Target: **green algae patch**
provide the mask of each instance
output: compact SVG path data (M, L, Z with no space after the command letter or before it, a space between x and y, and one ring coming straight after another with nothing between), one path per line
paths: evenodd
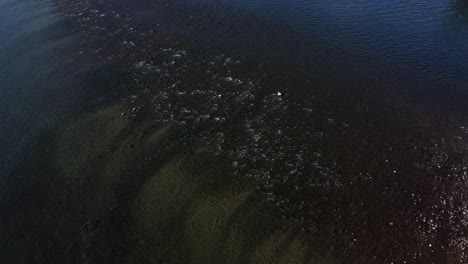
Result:
M111 229L106 236L115 237L115 243L126 251L121 256L132 263L302 263L308 249L291 229L269 225L275 220L260 211L262 199L248 182L232 179L229 170L230 162L215 158L206 152L189 144L191 132L187 127L170 124L155 128L146 118L132 119L122 115L121 105L114 105L75 121L64 128L55 147L55 164L62 176L56 184L57 196L68 197L63 201L77 210L69 215L84 214L82 222L104 215L114 214L116 221L122 221L119 211L130 213L118 236ZM94 231L80 234L93 239L81 239L83 246L94 244ZM107 220L99 221L101 225L108 224Z
M153 246L157 246L157 250L147 251L143 254L150 254L153 261L175 260L179 259L185 263L224 263L222 260L228 257L232 260L241 254L242 241L233 239L235 231L227 233L239 209L251 195L252 191L231 183L224 183L218 175L209 174L213 168L196 164L194 157L188 159L182 158L176 158L166 164L145 183L135 201L135 219L140 238ZM227 234L231 239L226 239Z
M197 188L197 183L191 179L185 170L181 160L176 160L170 162L146 182L142 188L136 202L136 217L139 226L154 237L159 237L164 233L164 229L171 225L173 220L183 213L185 206L192 200Z
M135 202L134 214L138 240L143 246L138 246L128 259L132 261L155 263L170 261L184 263L307 263L306 258L308 251L307 245L293 228L267 224L275 221L267 214L260 212L262 200L249 185L230 180L227 175L222 173L224 167L214 164L208 165L201 159L195 155L183 158L179 157L169 161L144 183Z
M276 232L270 237L261 242L254 251L252 259L252 263L260 264L265 263L290 264L301 264L305 262L307 254L307 247L301 239L297 237L297 235L290 230L281 231Z
M145 145L141 140L145 133L151 132L150 122L144 119L138 120L121 114L124 106L116 104L104 108L96 112L72 121L63 128L55 147L54 165L60 173L57 184L59 187L57 192L63 192L57 197L64 197L67 203L73 203L75 208L79 208L89 218L98 217L116 206L116 201L119 197L118 190L123 182L128 182L130 177L136 175L141 164L148 161L147 155L151 150L150 146ZM161 139L166 132L157 132Z
M241 231L236 229L237 212L246 201L253 191L247 190L243 190L235 186L228 186L214 193L198 199L194 202L190 210L185 229L185 236L191 250L191 258L194 263L206 263L215 260L222 262L235 262L242 253L242 242L244 238Z
M64 129L62 136L59 140L56 160L59 166L67 173L89 163L96 159L99 159L101 155L111 148L115 147L118 137L127 126L129 121L120 115L119 106L115 105L101 110L96 113L83 118L76 121Z
M145 144L150 147L159 145L159 144L163 143L163 139L165 139L172 130L174 127L173 123L166 125L159 129L151 133L146 139Z

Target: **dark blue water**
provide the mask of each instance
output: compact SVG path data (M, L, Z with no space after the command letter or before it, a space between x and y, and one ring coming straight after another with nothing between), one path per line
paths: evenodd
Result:
M114 82L108 82L107 78L111 78L111 71L101 71L105 66L97 64L90 57L80 56L81 43L77 31L63 15L54 1L24 1L0 0L0 163L0 180L4 180L11 172L12 167L19 162L31 147L40 134L46 130L56 125L65 118L83 111L88 111L90 106L105 98L116 92ZM106 92L105 97L100 92L105 91L108 86L112 87L114 91Z
M467 34L468 28L466 13L467 6L458 1L423 1L401 0L371 1L280 1L248 1L236 0L234 4L260 15L273 23L283 23L291 25L295 30L310 37L311 41L330 46L327 50L329 59L346 62L344 58L334 56L333 49L337 52L346 52L356 60L355 66L370 69L376 66L368 63L377 60L390 66L388 74L396 74L398 67L401 72L412 71L428 72L450 80L467 80L465 63L468 56Z
M11 169L11 165L21 159L21 153L27 146L31 139L37 136L40 130L53 123L69 109L63 105L65 97L69 96L76 81L65 77L70 61L69 54L77 47L72 45L77 38L73 31L67 29L66 24L56 7L49 1L17 1L1 0L0 5L0 67L0 165L0 178L5 178L7 173Z
M350 69L370 74L378 72L378 76L373 77L380 78L393 85L397 85L405 89L419 88L424 90L433 88L445 91L453 89L467 88L468 76L468 5L462 1L441 0L431 1L396 0L374 1L363 0L357 1L284 1L280 0L268 1L248 1L238 0L232 2L240 7L255 13L274 23L288 24L300 33L309 37L310 46L304 47L304 52L313 58L321 59L324 64L350 67ZM314 49L323 51L316 55Z
M266 49L276 46L275 56L279 58L285 54L290 57L296 56L311 69L310 74L323 84L334 88L359 93L365 92L359 87L365 86L370 89L390 91L394 101L403 100L406 104L413 105L417 104L426 109L463 114L467 112L468 93L468 4L460 0L427 0L423 1L405 0L314 1L256 0L208 1L189 1L191 5L207 10L203 16L207 16L224 30L211 30L214 41L220 41L234 34L242 36L233 40L237 47L251 37L252 28L267 34L265 28L253 23L243 29L238 29L236 25L247 24L235 13L250 14L265 23L289 32L289 35L273 34L265 41L249 47L260 53ZM234 10L223 18L219 18L221 6ZM226 21L229 26L223 26L222 19Z

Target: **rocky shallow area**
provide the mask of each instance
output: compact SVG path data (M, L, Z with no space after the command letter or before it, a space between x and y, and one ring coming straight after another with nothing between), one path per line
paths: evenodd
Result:
M342 263L466 263L468 244L468 207L467 198L468 164L465 145L468 129L461 124L441 128L421 125L413 120L405 121L392 117L393 112L367 113L348 107L353 102L348 102L332 91L315 86L306 76L299 77L277 72L275 68L251 58L231 57L228 53L194 49L182 39L177 39L157 27L133 23L134 18L111 0L90 1L76 0L59 0L62 10L80 28L86 44L77 54L96 57L103 63L124 65L128 85L136 92L122 99L122 106L114 118L144 121L146 133L156 132L169 125L182 140L175 145L186 150L189 159L203 153L212 161L205 166L216 166L223 164L222 172L236 181L249 183L260 197L262 208L267 208L271 215L271 226L278 224L290 227L303 237L306 244L312 244L326 255L343 257ZM294 96L294 90L304 86L312 92L306 97ZM152 163L152 155L148 154L140 166Z

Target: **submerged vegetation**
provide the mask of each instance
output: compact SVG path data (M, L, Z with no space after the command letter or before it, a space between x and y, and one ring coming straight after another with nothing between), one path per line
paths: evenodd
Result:
M196 49L161 28L134 22L133 17L116 1L59 0L62 10L80 30L84 40L83 49L76 52L78 56L93 57L101 64L122 66L129 94L99 107L84 116L79 115L43 133L44 138L21 164L25 174L32 177L12 188L29 194L9 202L12 218L5 220L5 237L21 237L14 245L2 240L0 255L15 252L22 262L51 263L432 263L465 263L468 246L468 205L465 200L468 191L467 128L457 122L450 130L434 126L430 115L410 115L402 109L399 117L390 113L397 108L405 108L403 103L391 107L386 103L396 98L378 98L379 107L367 103L375 99L374 95L338 95L293 71L279 74L276 68L250 58L230 56L221 52ZM33 226L21 226L17 219L37 218ZM307 95L293 93L296 87L305 87L310 91ZM160 1L162 10L176 7L165 1ZM42 248L33 243L43 243Z
M41 239L49 238L49 234L40 234L42 230L53 230L61 239L61 245L55 245L50 241L43 241L52 252L38 252L35 258L39 262L59 262L84 263L106 261L118 263L152 263L156 262L181 263L301 263L307 258L313 257L306 246L306 237L298 232L297 228L284 222L271 223L272 209L266 206L262 195L255 191L250 184L233 180L225 169L228 166L205 151L186 146L183 127L172 125L156 128L147 125L152 122L144 118L137 120L122 116L123 105L107 108L66 125L52 140L46 143L53 158L31 166L42 173L53 173L53 180L31 195L43 196L50 210L30 213L37 216L37 226L31 228L30 232Z

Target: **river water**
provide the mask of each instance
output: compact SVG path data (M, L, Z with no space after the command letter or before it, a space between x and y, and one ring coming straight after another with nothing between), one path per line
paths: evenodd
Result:
M133 14L136 23L157 25L184 39L192 40L192 44L235 53L245 56L264 57L277 64L284 72L291 68L288 63L293 62L302 66L293 71L306 71L307 76L320 85L350 96L375 92L385 97L393 105L404 105L407 110L431 117L430 123L446 125L449 114L463 119L466 113L467 89L466 61L468 57L467 32L468 13L466 3L454 0L434 1L361 1L350 3L346 1L336 1L332 3L324 1L208 1L142 1L135 2L116 1L120 7ZM295 92L303 94L309 91L295 88Z
M0 0L0 165L1 229L0 258L9 263L242 263L287 263L323 261L340 263L466 263L468 244L468 205L464 199L468 193L468 100L468 5L458 0L313 1L179 0L136 1L116 0L86 1Z

